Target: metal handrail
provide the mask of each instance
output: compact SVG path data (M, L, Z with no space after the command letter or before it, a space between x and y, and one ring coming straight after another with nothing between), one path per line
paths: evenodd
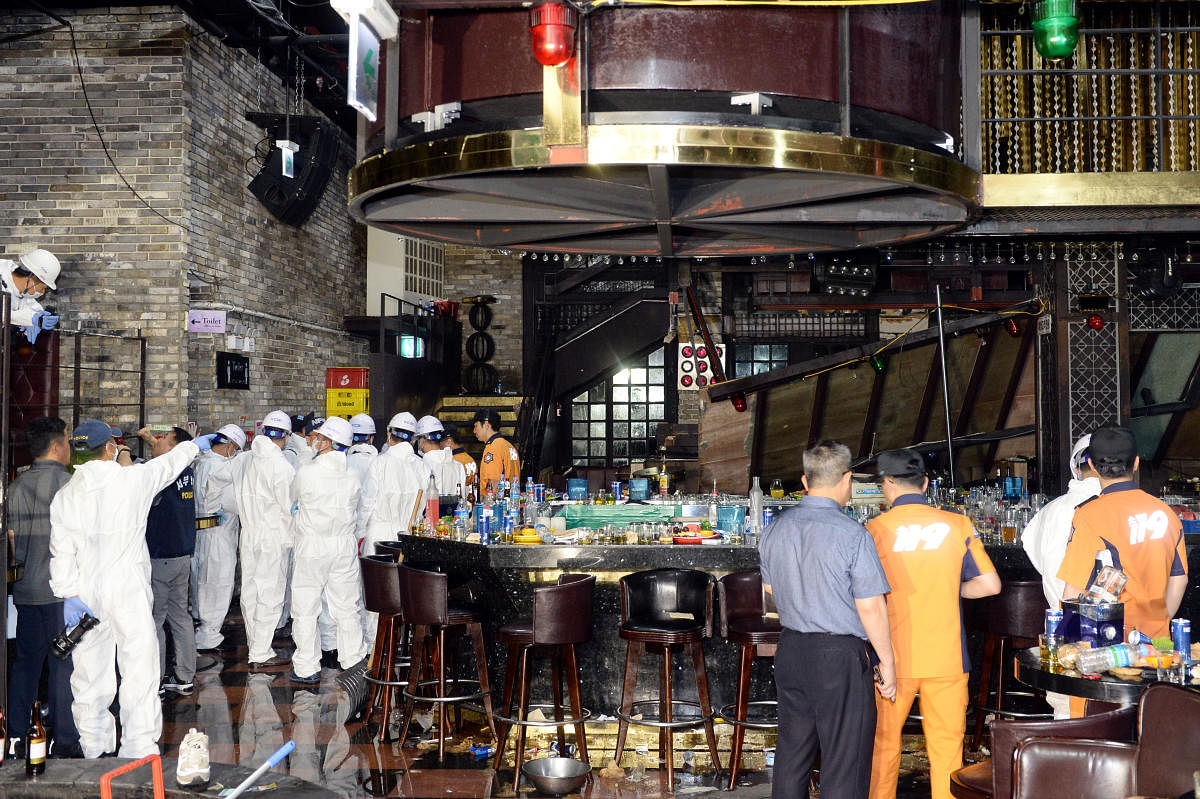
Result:
M418 320L431 318L432 314L426 306L417 304L386 292L380 292L380 308L377 345L380 353L386 353L386 319L394 318L399 321L401 337L405 332L405 305L412 309L409 315L413 318L412 333L415 337L422 333L428 333L430 329L427 325L418 324ZM393 315L387 313L387 299L393 300L396 304L397 312ZM422 355L422 360L427 356Z

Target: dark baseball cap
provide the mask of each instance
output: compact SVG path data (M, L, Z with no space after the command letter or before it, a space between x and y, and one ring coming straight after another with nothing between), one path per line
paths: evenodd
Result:
M308 416L304 425L304 431L306 435L314 432L326 421L325 417L313 413Z
M104 422L94 419L89 419L82 422L73 432L71 438L72 447L78 450L93 449L112 439L112 428Z
M475 414L471 423L485 422L490 424L494 430L500 427L501 421L499 413L492 409L480 409Z
M1131 430L1127 428L1113 425L1109 425L1097 429L1091 435L1091 440L1087 449L1088 456L1094 463L1131 464L1137 455L1137 442Z
M878 476L905 477L903 478L922 477L927 473L923 457L914 449L900 449L881 452L876 458Z

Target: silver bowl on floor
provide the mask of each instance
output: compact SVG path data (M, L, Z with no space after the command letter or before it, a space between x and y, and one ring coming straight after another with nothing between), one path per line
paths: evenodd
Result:
M585 782L591 770L590 764L572 758L546 757L532 760L523 764L522 771L541 794L560 796L578 790Z

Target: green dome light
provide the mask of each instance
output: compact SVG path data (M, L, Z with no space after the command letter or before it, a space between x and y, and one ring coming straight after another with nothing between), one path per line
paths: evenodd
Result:
M1079 38L1079 25L1077 0L1039 0L1033 4L1032 17L1032 24L1036 49L1043 58L1055 61L1067 58L1073 54Z

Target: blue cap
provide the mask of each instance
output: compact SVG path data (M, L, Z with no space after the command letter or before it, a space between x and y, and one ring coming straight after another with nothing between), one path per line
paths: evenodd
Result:
M111 439L112 435L110 426L99 420L89 419L82 422L74 431L71 438L71 443L74 449L93 449L102 445Z
M304 427L305 434L310 434L319 428L326 421L325 417L313 415L309 417L309 418Z

